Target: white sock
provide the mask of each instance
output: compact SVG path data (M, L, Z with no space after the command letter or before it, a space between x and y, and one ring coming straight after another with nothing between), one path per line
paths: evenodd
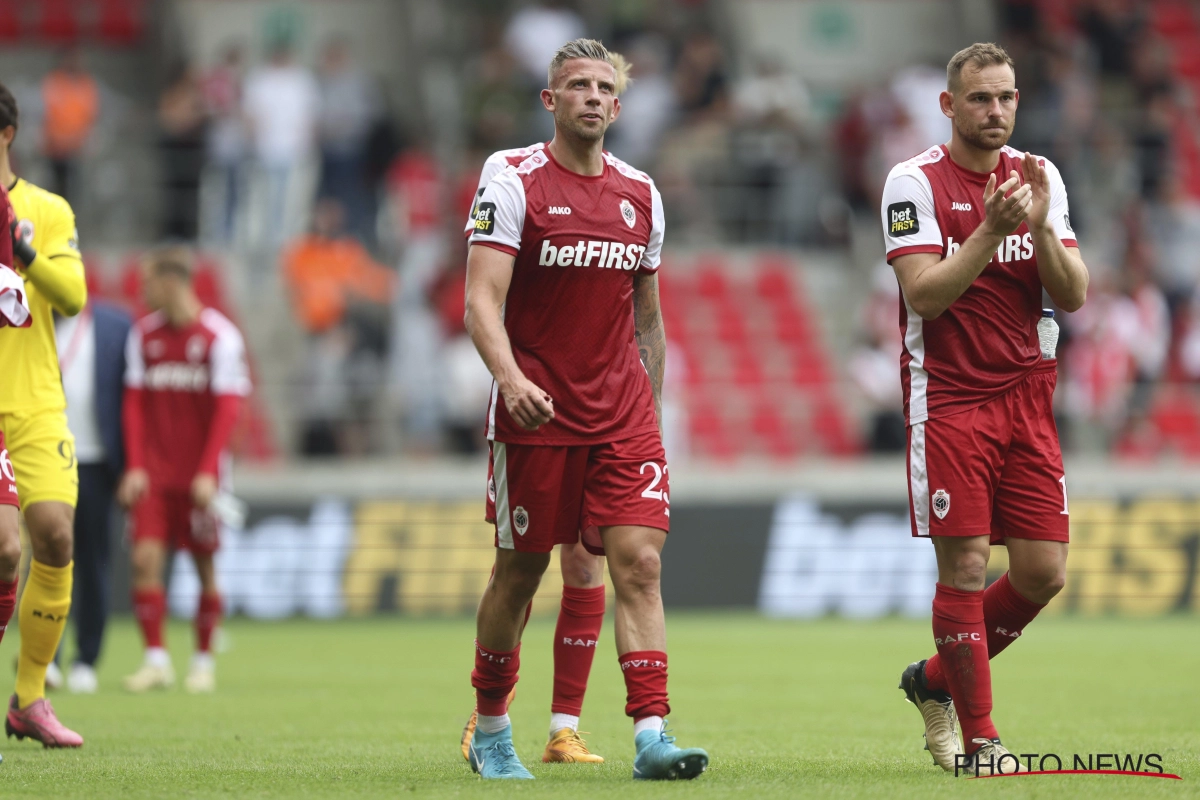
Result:
M480 714L477 718L477 731L487 734L494 734L499 732L510 726L511 722L507 713L499 716L489 716Z
M201 669L211 671L215 669L215 661L213 655L208 652L202 652L196 651L192 657L192 667L196 669Z
M574 731L578 731L579 723L579 717L571 715L559 713L552 713L550 725L550 733L551 735L564 728L569 728Z
M144 663L150 666L160 668L164 668L170 665L170 658L168 653L164 648L158 647L150 647L145 650Z
M634 727L635 739L641 732L649 730L658 733L662 731L664 721L662 717L652 716L636 721Z

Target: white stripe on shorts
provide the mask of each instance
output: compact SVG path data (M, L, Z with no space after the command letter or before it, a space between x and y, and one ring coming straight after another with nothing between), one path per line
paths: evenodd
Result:
M496 514L496 525L499 547L505 549L514 549L507 476L506 445L501 442L492 442L493 460L493 477L495 482L496 494L495 510Z
M925 422L912 425L909 458L909 474L911 498L916 527L917 536L930 536L930 494L926 460Z

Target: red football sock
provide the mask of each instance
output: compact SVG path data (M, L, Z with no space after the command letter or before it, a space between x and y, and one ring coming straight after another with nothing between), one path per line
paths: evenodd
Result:
M985 624L987 628L988 659L993 659L1017 638L1021 635L1025 626L1029 624L1045 606L1037 604L1023 597L1011 586L1007 571L984 592L983 605ZM925 665L926 684L931 690L948 691L940 657L935 654Z
M554 679L551 712L576 716L580 715L605 611L605 586L588 589L564 586L554 643Z
M476 690L476 706L479 714L489 716L500 716L507 713L508 697L518 680L520 646L509 652L490 651L475 642L475 666L471 676L472 685Z
M211 653L211 643L214 631L218 626L222 617L222 599L220 593L201 594L195 619L197 651L201 653Z
M163 589L159 588L152 589L135 589L133 595L134 611L143 635L144 643L147 648L163 648L163 622L165 614L165 597Z
M18 581L12 581L10 582L0 582L0 641L2 641L6 628L14 612L16 605L16 594Z
M933 630L943 672L962 727L964 743L968 754L979 748L971 742L977 738L995 739L997 734L990 718L992 702L990 673L983 608L983 591L973 592L957 590L937 583L933 605Z
M635 722L648 717L664 717L670 713L667 691L667 656L665 652L657 651L634 651L619 656L619 661L627 689L626 715L633 718Z

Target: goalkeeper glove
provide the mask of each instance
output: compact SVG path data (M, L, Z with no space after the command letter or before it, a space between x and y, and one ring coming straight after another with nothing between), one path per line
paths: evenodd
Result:
M12 240L12 247L14 256L22 262L24 266L28 267L33 262L37 254L30 242L23 238L19 230L17 221L10 222L10 233Z

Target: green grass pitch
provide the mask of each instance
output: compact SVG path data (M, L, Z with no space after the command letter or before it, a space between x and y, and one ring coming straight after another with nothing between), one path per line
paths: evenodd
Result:
M690 784L635 784L631 779L632 738L607 620L583 717L588 742L609 760L601 766L541 764L550 693L552 620L535 620L526 631L522 678L513 711L518 751L539 780L524 785L482 783L469 770L457 750L460 728L469 710L472 621L384 619L268 624L234 620L226 626L232 649L219 659L219 694L195 698L178 690L150 696L124 695L119 681L140 659L135 631L128 619L113 623L106 648L98 696L57 695L53 699L61 717L88 739L80 751L45 751L29 741L3 743L0 796L53 798L352 797L838 797L1200 797L1200 620L1044 619L995 662L996 725L1016 752L1156 752L1183 781L1115 776L1055 776L956 781L936 768L921 748L919 716L895 687L903 666L931 650L929 624L902 620L790 622L764 620L749 614L672 614L669 618L673 725L681 744L706 746L713 758L709 772ZM185 670L191 639L188 627L174 624L169 634L177 668ZM12 635L1 651L6 665L16 646Z

